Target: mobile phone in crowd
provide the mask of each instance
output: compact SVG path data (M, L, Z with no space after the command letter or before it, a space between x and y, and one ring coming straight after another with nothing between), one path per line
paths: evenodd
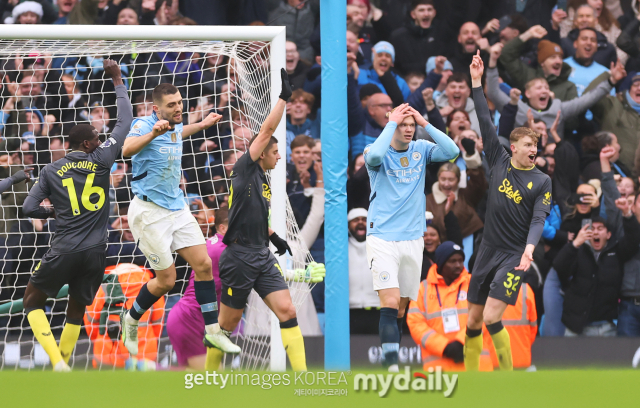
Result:
M583 229L585 225L588 225L587 231L592 229L592 219L583 219L582 222L582 227Z

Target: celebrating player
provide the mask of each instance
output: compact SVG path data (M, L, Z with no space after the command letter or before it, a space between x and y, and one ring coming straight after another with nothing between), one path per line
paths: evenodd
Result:
M123 147L123 155L132 157L133 170L132 189L135 195L128 209L129 224L135 240L155 271L157 275L142 287L131 309L121 316L122 340L133 357L138 354L138 340L137 331L139 319L158 299L172 289L175 283L176 273L172 252L175 251L189 263L195 272L194 290L196 299L200 306L205 325L204 342L211 347L215 347L229 353L239 353L240 349L219 329L215 285L212 275L212 266L201 229L189 209L180 186L183 139L216 124L222 116L211 112L202 122L182 126L183 104L179 90L171 84L163 83L154 88L152 95L153 103L153 115L135 120Z
M101 144L98 132L93 126L86 124L76 125L70 130L69 141L72 151L63 158L45 166L40 173L39 180L31 190L23 205L23 213L28 217L44 219L54 216L54 210L39 205L48 196L54 208L57 226L51 247L34 270L27 286L24 298L25 312L34 334L48 355L55 371L70 371L68 362L79 335L86 306L91 304L101 284L105 268L109 201L110 170L119 153L133 119L132 108L122 80L119 66L114 60L106 59L103 63L105 74L112 78L117 96L117 121L111 136ZM64 284L69 284L69 298L66 315L66 321L58 347L43 309L48 297L55 297Z
M277 255L283 255L287 250L291 253L288 243L269 228L271 191L264 171L275 168L277 162L280 158L277 141L273 134L282 117L286 104L292 93L286 71L282 68L281 73L282 84L281 93L275 106L263 124L258 134L251 140L248 153L243 155L235 164L231 173L231 184L229 202L229 225L223 241L227 246L220 257L219 268L222 285L222 293L220 315L220 327L229 335L240 321L250 292L253 288L279 319L283 343L292 367L296 371L306 371L306 359L302 335L297 322L296 314L287 285L282 274L282 270L275 257L269 248L269 240L277 249Z
M507 305L515 305L524 274L529 268L533 258L533 251L540 239L546 217L549 213L551 200L551 179L535 167L534 161L537 153L538 134L531 129L522 127L514 129L510 135L511 159L500 144L489 113L481 82L484 67L478 51L470 66L474 100L478 116L485 153L491 173L484 236L478 252L469 286L468 300L469 308L465 344L465 365L467 370L478 370L483 341L481 334L483 321L491 335L501 370L513 370L509 333L502 326L502 317Z
M432 126L416 111L407 104L402 104L391 112L388 123L376 141L364 149L364 157L370 179L371 191L367 225L367 257L373 277L373 285L379 296L381 305L379 331L384 357L384 364L393 372L398 372L398 353L401 334L401 321L410 299L416 300L419 289L424 243L423 236L426 225L425 212L426 204L424 190L426 165L433 162L442 162L455 159L459 153L458 147L449 137ZM412 141L417 125L423 126L437 144L422 140Z

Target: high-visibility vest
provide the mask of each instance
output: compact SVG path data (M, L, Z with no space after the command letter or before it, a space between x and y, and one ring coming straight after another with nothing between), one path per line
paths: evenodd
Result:
M521 288L515 305L509 305L504 312L502 322L509 334L514 368L528 368L531 364L531 347L535 340L537 332L537 315L534 292L529 285L525 283ZM491 340L491 347L489 348L494 367L499 367L498 359Z
M426 279L421 282L417 300L410 302L407 317L407 323L413 339L421 347L423 366L425 371L430 367L441 366L444 371L465 371L464 363L454 363L452 359L443 357L443 352L448 343L456 339L464 345L468 315L467 293L470 279L470 275L465 268L460 276L448 286L437 272L437 265L433 264L429 270ZM459 330L445 333L442 318L442 309L457 308L459 324ZM484 344L480 364L480 371L492 371L493 369L488 348L488 334L485 328L483 342Z
M106 277L98 291L92 304L86 308L84 319L85 329L93 345L93 367L124 367L126 361L130 356L122 341L118 338L111 338L109 333L116 333L119 326L119 314L124 308L130 309L144 283L153 278L152 272L145 268L132 264L117 264L119 265L106 267L105 274L111 275ZM162 331L163 325L165 300L162 296L150 309L145 312L140 320L138 333L139 339L139 352L136 358L141 359L156 360L157 356L158 340Z

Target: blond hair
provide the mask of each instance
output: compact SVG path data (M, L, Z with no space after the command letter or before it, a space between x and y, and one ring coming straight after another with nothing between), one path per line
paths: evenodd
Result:
M515 143L524 137L528 136L537 144L540 138L540 134L531 129L527 127L519 127L514 129L511 133L509 137L510 143Z
M445 171L454 173L458 180L462 179L461 178L461 173L459 168L455 163L447 162L442 165L438 170L437 174L437 178L439 178L441 174L441 173L446 172Z

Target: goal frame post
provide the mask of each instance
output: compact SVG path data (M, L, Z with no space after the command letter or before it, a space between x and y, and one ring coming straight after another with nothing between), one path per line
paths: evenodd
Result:
M271 110L276 106L281 89L281 69L286 67L286 27L282 26L177 26L99 25L1 25L0 26L0 40L69 40L146 41L264 41L270 43L270 64L271 88L270 92ZM281 159L271 173L271 188L273 193L271 203L271 227L280 236L286 237L286 160ZM286 354L283 346L277 317L271 311L271 336L270 367L271 371L284 371L286 367ZM286 151L286 120L283 114L274 135L278 140L278 148L283 156ZM283 265L287 264L283 255L278 261Z

